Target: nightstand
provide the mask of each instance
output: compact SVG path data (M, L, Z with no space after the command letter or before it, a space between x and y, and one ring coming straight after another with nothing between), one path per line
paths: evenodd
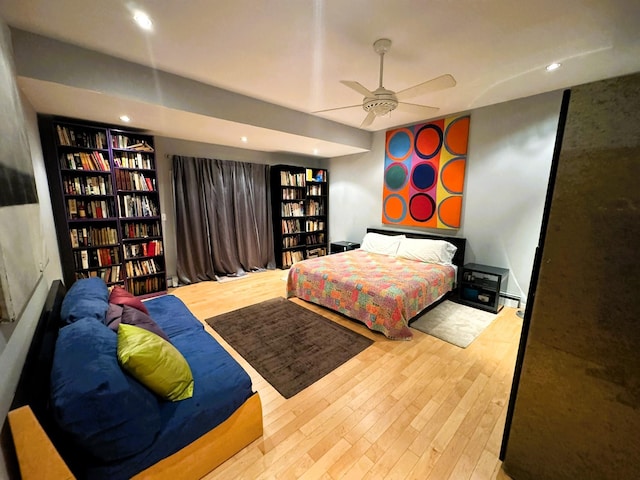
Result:
M459 302L463 304L494 313L498 313L504 306L500 300L500 294L501 290L506 289L509 273L508 269L473 263L470 263L463 266L461 277L461 282L459 290Z
M360 248L360 243L356 243L347 241L337 241L339 242L334 242L330 244L330 254L343 252Z

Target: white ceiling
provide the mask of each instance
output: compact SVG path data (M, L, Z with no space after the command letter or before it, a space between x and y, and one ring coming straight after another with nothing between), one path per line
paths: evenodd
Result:
M377 38L390 38L393 43L385 59L384 86L396 92L449 72L458 81L455 87L409 100L414 103L439 107L437 117L640 70L640 2L636 0L456 0L194 0L188 1L149 0L131 1L79 0L0 0L0 17L12 27L32 32L291 109L358 128L366 114L360 107L315 114L317 110L361 104L362 96L341 84L340 80L355 80L372 90L378 86L379 58L371 46ZM77 86L20 77L20 86L37 111L116 123L118 114L127 113L135 125L165 136L267 151L290 151L310 156L316 147L320 156L338 156L363 150L340 141L339 134L334 141L293 134L286 126L265 128L199 114L97 92L79 91ZM367 130L374 131L426 120L418 114L396 110L388 117L377 118ZM147 12L153 20L152 32L141 31L130 18L136 7ZM562 68L547 73L545 65L560 61ZM239 141L243 134L250 138L246 145Z

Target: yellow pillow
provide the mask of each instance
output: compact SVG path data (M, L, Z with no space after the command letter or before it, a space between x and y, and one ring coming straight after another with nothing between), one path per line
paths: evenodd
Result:
M136 326L121 323L118 328L117 337L118 335L117 355L120 363L127 372L145 386L162 398L173 401L183 400L192 397L194 385L192 373L188 364L182 355L173 345L154 333Z

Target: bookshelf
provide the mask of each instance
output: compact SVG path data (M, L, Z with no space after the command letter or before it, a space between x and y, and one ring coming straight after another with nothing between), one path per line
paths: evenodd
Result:
M304 167L281 165L271 166L271 180L272 206L274 226L274 250L276 263L279 268L288 268L294 263L304 259L327 255L328 227L327 217L328 209L328 181L326 169L313 169Z
M106 125L66 118L38 115L38 121L54 215L64 279L67 288L78 279L97 276L103 278L110 288L118 284L137 296L150 296L166 292L166 277L161 218L157 180L153 137L135 130L126 130Z

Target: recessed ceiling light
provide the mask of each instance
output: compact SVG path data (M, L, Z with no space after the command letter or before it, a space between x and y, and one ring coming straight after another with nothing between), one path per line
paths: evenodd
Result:
M152 22L149 16L145 13L141 11L136 11L133 18L140 27L145 30L151 30L152 28Z
M559 68L560 68L561 64L559 63L554 63L556 62L549 64L546 68L547 71L553 71Z
M319 151L316 147L313 151L314 155L318 155Z
M126 115L123 115L119 117L121 121L126 122L130 122L130 117Z
M247 143L248 142L248 138L246 136L242 136L241 139L241 140L243 143Z

